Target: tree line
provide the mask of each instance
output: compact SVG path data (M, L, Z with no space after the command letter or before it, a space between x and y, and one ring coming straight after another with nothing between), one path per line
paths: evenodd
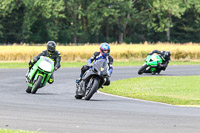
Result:
M57 42L65 44L70 43L85 43L114 42L123 43L121 42L130 43L141 43L146 41L151 42L173 42L177 43L192 42L200 42L200 0L0 0L0 43L43 43L49 40L53 40Z

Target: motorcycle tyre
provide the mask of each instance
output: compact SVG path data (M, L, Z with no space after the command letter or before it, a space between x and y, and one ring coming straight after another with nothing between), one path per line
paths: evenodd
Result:
M37 80L35 82L33 86L35 88L33 88L31 93L34 94L36 93L40 86L41 82L43 78L43 77L39 75Z
M148 66L146 63L145 65L144 65L139 69L138 73L139 75L143 74Z
M99 80L96 78L95 78L92 86L88 93L85 95L85 100L90 100L94 93L98 90L99 84Z

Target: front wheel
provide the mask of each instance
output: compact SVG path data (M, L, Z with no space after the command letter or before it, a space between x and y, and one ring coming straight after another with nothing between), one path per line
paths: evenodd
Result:
M99 79L97 78L95 78L93 82L92 87L88 90L86 92L85 96L85 100L90 100L94 93L98 90L99 84Z
M30 93L35 94L40 86L41 82L43 78L43 77L39 75L33 86L32 92Z
M139 70L138 73L139 75L143 74L146 70L146 68L149 66L147 64L143 65Z

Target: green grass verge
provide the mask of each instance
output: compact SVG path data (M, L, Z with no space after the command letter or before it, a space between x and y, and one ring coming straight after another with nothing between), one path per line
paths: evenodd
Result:
M26 62L0 62L0 68L27 68L28 67L28 63Z
M40 133L38 132L28 131L20 130L16 130L4 129L0 129L0 133Z
M114 62L113 66L140 66L144 64L146 62L144 61L131 61L129 62ZM182 61L173 61L168 64L170 65L200 65L200 62L192 62L186 61L188 62Z
M28 62L0 62L0 68L28 68ZM128 62L114 62L113 66L140 66L145 62L143 61L132 61ZM61 62L61 66L64 67L80 67L86 64L86 62ZM169 65L199 65L200 63L200 62L179 62L175 61L177 62L170 62Z
M133 98L141 99L145 100L154 101L172 104L175 105L187 105L200 106L200 76L176 76L172 77L166 76L161 77L161 76L157 77L155 76L153 77L141 77L122 80L116 81L111 82L111 85L107 87L104 87L104 89L100 89L100 91L107 93Z

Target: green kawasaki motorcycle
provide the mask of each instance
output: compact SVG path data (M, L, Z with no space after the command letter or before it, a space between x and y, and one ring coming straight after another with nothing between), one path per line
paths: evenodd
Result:
M40 58L34 65L31 69L29 73L28 72L27 81L28 85L26 91L28 93L30 93L35 94L39 88L43 87L47 84L46 83L50 78L50 77L54 70L54 63L49 57L41 56Z
M159 63L160 64L162 64L163 60L162 59L158 54L154 53L153 55L148 55L145 61L145 62L141 68L139 69L138 74L140 75L144 73L150 73L154 74L158 73L159 74L161 70L161 69L158 68Z

